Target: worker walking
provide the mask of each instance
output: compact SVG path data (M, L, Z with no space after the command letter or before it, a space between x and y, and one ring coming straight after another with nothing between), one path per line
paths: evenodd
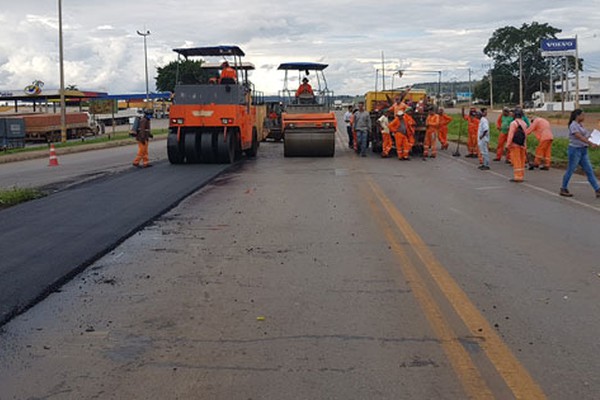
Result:
M426 159L429 155L433 158L435 158L437 154L437 147L436 145L440 122L439 115L435 112L433 108L430 108L428 112L428 116L426 120L426 133L424 142L423 159Z
M453 118L446 114L444 110L441 106L438 110L439 120L439 125L438 138L440 142L441 147L442 151L448 149L449 144L448 143L448 126Z
M479 170L489 170L489 143L490 133L489 122L487 119L487 109L482 107L480 116L481 115L478 128L478 139L479 155L480 163Z
M353 127L356 133L357 141L357 146L358 152L361 157L366 157L366 151L368 143L368 134L371 130L371 121L369 113L364 109L364 103L360 102L358 105L358 111L354 115L353 123Z
M526 129L526 134L534 133L539 143L535 151L535 157L533 165L530 165L529 170L533 170L541 165L540 170L549 170L551 162L551 154L553 139L553 135L549 121L540 117L535 117L531 125Z
M477 112L475 107L471 107L468 115L465 117L463 108L463 117L468 123L468 135L467 146L468 154L465 156L468 158L477 158L478 156L477 140L478 128L479 120L477 116Z
M390 133L394 135L396 146L397 155L399 160L409 160L409 154L411 147L409 139L409 127L407 122L406 115L403 111L398 111L395 118L389 125Z
M144 112L144 116L140 120L139 125L135 133L135 137L138 144L138 150L137 155L133 161L133 166L139 167L141 162L144 168L151 166L149 163L149 157L148 153L149 143L149 139L153 137L151 130L150 120L154 111L147 108Z
M521 109L515 109L514 114L514 121L510 123L507 141L507 146L510 152L510 157L513 168L513 178L509 181L518 183L523 182L524 178L525 164L527 156L526 141L526 133L527 125L523 119L523 114Z
M390 133L389 122L388 114L390 114L393 116L391 109L388 110L379 117L377 121L379 125L381 130L382 140L382 151L381 155L383 158L387 158L392 148L392 141Z

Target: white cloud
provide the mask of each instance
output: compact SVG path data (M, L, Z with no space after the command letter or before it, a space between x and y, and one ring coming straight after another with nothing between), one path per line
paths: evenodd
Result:
M221 44L237 44L245 50L248 60L258 67L252 75L257 88L267 93L276 93L282 86L283 72L275 70L278 63L290 61L321 61L331 65L326 71L329 85L336 93L360 94L374 87L376 70L381 64L381 50L386 54L386 70L407 69L401 80L394 76L394 84L411 84L422 80L436 81L436 73L409 72L408 69L442 71L443 80L468 79L468 68L473 69L473 78L479 78L485 71L486 58L482 50L494 30L507 25L518 26L533 19L563 29L561 36L579 35L581 56L589 67L600 73L600 14L592 2L574 1L567 6L555 0L540 3L509 0L498 3L458 0L451 3L437 0L424 0L402 4L389 0L375 2L306 0L302 2L257 0L250 2L242 0L222 0L216 8L195 0L147 0L143 3L106 0L99 2L63 0L63 21L66 82L88 90L99 90L114 93L134 92L141 93L145 90L143 40L135 30L149 29L152 33L147 39L150 76L155 76L156 68L176 59L173 48ZM46 81L46 88L58 87L58 19L56 1L23 0L4 5L0 12L0 89L19 89L36 79ZM386 74L389 85L392 78Z

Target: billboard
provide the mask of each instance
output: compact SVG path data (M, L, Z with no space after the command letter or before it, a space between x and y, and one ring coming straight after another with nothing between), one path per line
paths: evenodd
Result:
M577 41L576 37L571 39L543 39L541 42L541 50L542 56L546 57L561 56L576 56L577 46Z

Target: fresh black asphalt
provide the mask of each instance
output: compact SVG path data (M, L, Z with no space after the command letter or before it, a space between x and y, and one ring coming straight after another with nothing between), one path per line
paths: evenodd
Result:
M151 168L129 170L75 186L43 198L0 211L0 325L42 299L150 221L169 209L227 169L228 165L172 165L166 162L156 164Z

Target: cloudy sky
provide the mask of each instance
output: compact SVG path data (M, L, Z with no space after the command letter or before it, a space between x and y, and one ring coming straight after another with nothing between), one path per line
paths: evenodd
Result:
M337 94L361 94L374 88L376 69L381 67L381 51L385 53L386 69L442 70L442 81L468 80L468 69L472 69L474 79L482 76L490 62L482 52L494 29L510 25L516 26L534 21L546 23L563 30L559 37L579 36L580 56L585 59L585 73L600 75L600 14L597 1L486 1L454 1L422 0L412 2L312 0L297 1L235 0L206 1L200 0L62 0L65 71L65 83L86 90L106 91L112 94L145 92L143 39L135 30L151 30L148 40L148 58L151 92L154 88L155 69L176 59L173 48L237 43L246 53L246 60L257 66L251 77L258 89L272 95L282 88L282 72L275 69L279 63L293 61L323 62L329 64L326 74L329 86ZM58 25L58 0L2 0L0 11L0 90L22 89L34 80L44 80L46 89L59 88ZM395 76L394 85L437 80L437 73L406 72L400 83ZM392 77L388 74L386 86L390 86Z

